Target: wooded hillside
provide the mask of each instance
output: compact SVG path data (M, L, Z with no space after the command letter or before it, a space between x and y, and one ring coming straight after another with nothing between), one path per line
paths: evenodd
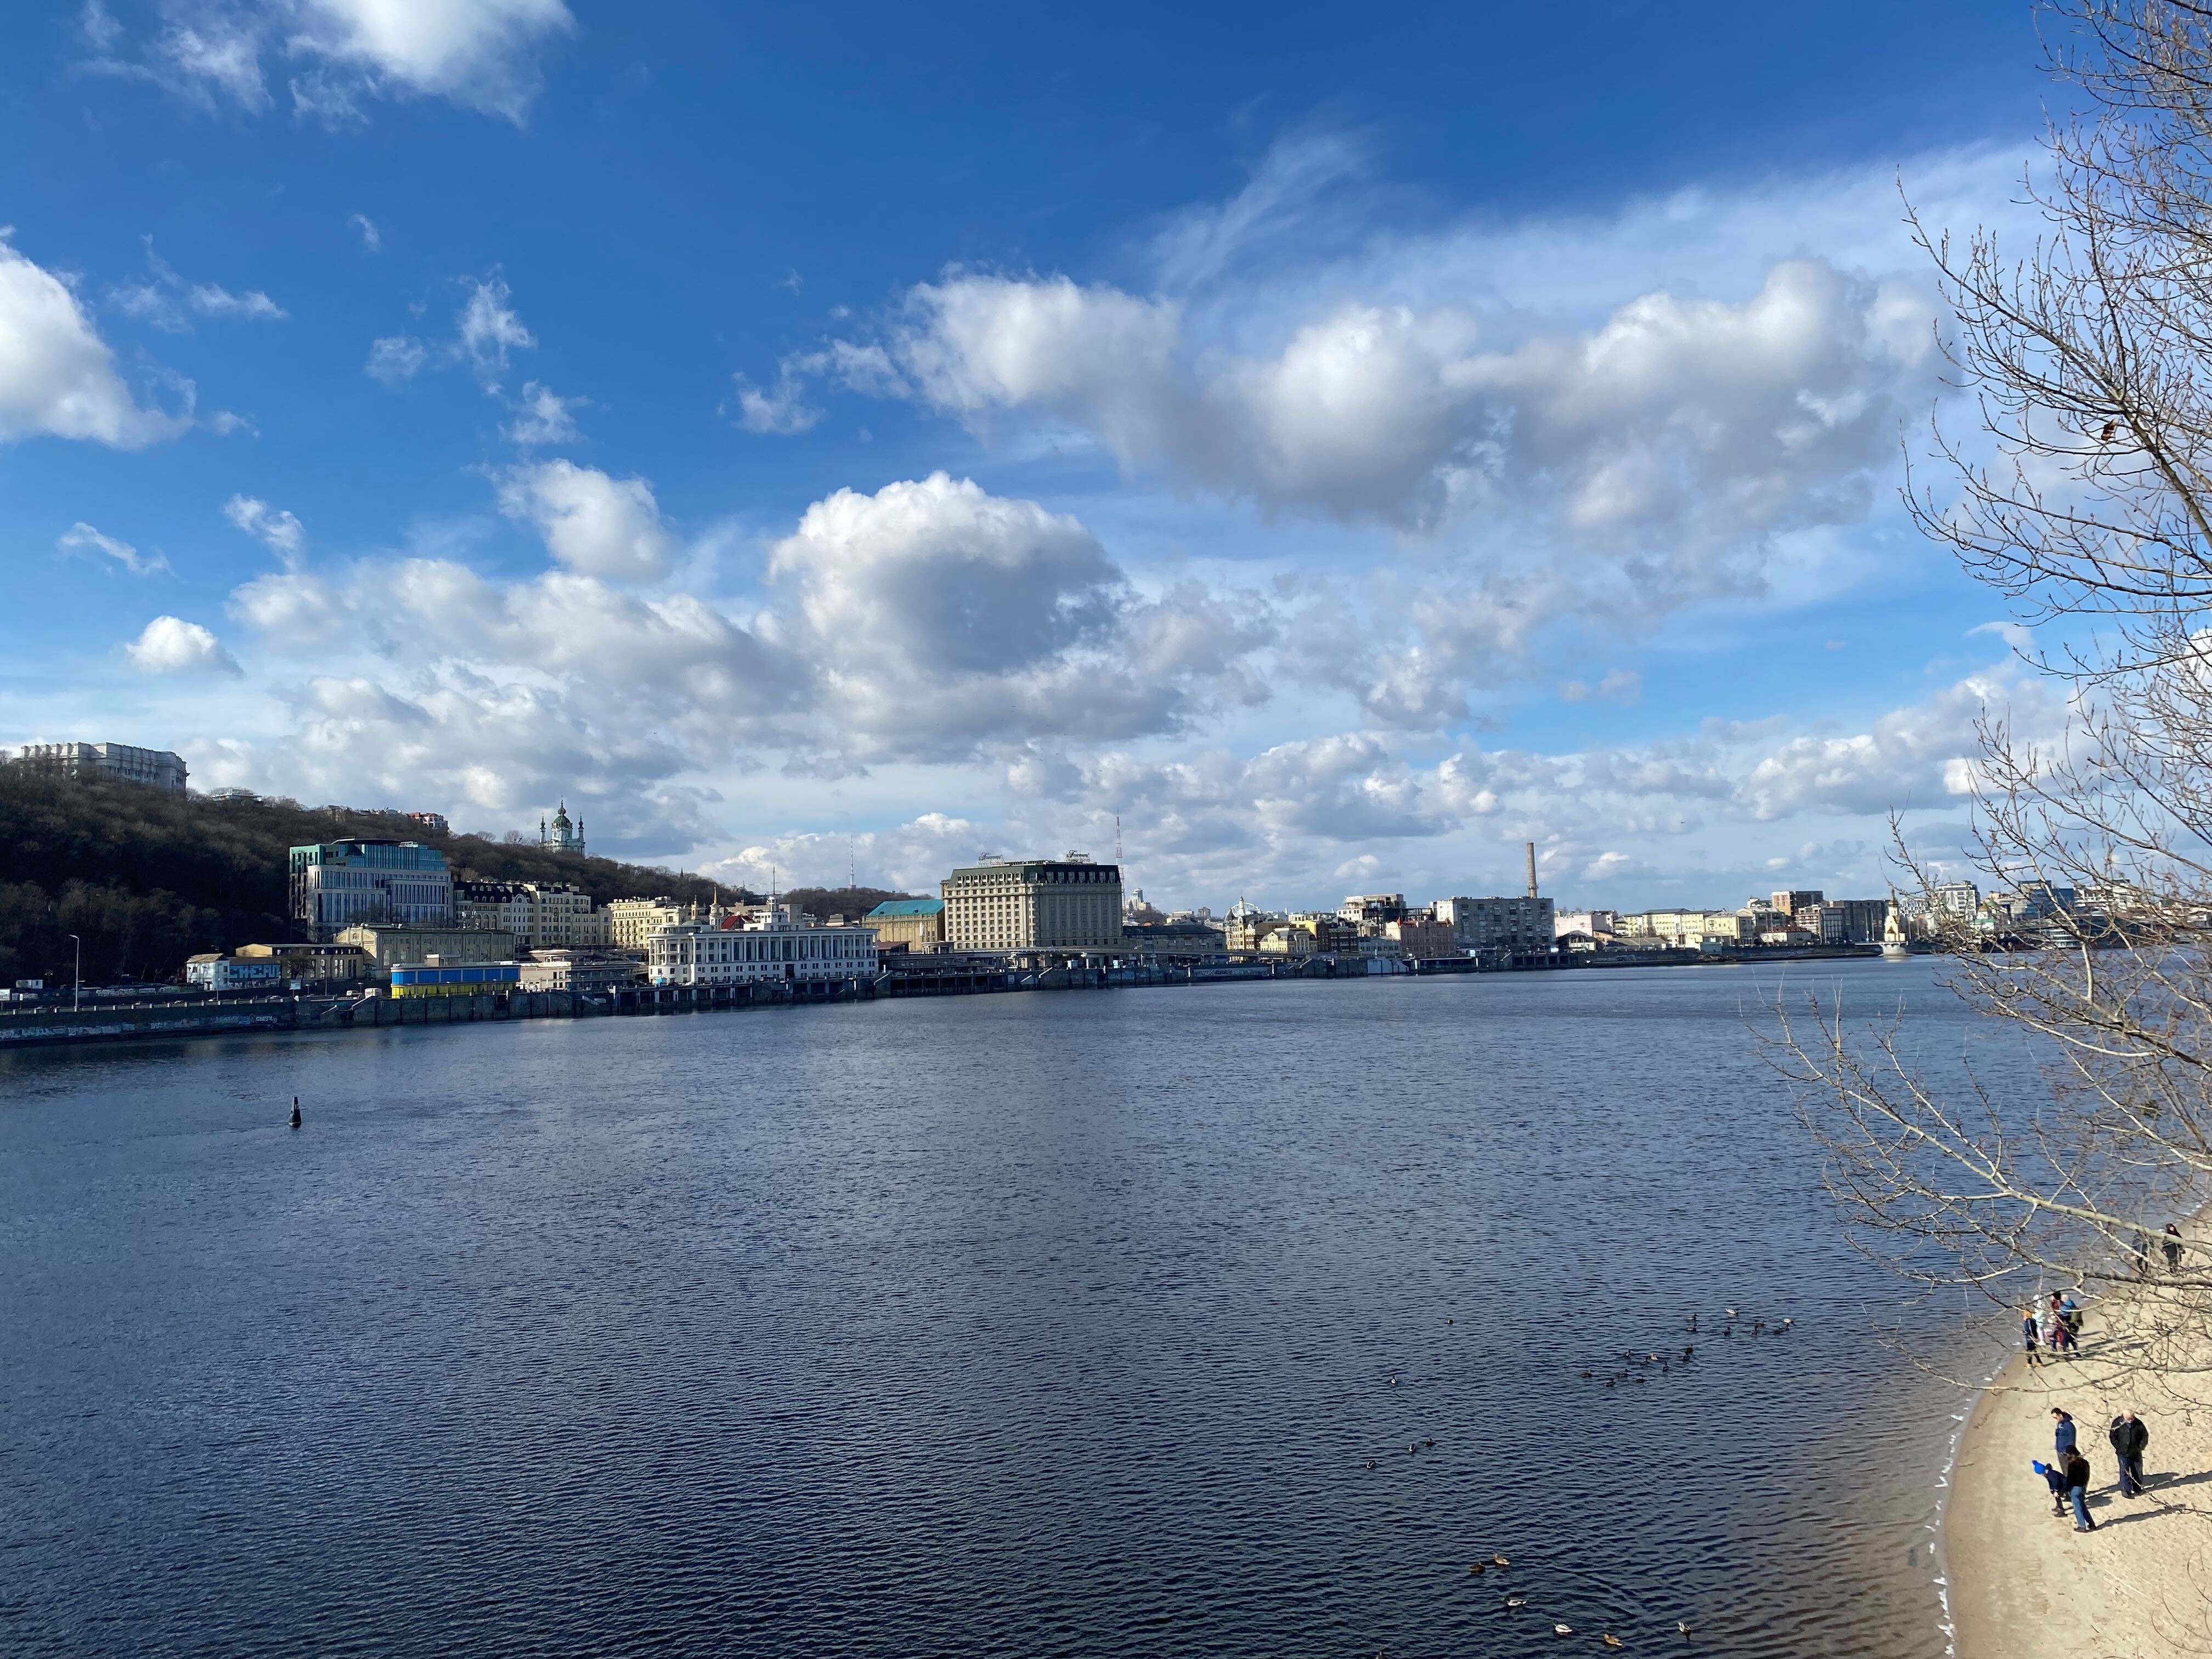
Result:
M174 978L189 954L301 936L286 915L289 847L356 837L413 840L441 848L459 878L566 883L590 894L594 901L664 894L692 902L754 896L693 876L470 835L437 836L397 813L314 806L280 798L205 799L96 778L74 778L46 766L0 761L0 987L26 976L66 980L72 970L71 933L82 936L85 983Z

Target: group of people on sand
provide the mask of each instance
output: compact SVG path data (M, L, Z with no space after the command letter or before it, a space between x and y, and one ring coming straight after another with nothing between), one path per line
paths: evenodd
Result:
M2179 1273L2185 1242L2178 1225L2169 1223L2164 1227L2162 1235L2156 1241L2157 1248L2163 1254L2169 1274ZM2138 1278L2148 1277L2154 1270L2152 1258L2153 1241L2151 1234L2138 1233L2136 1247L2130 1252L2135 1275Z
M2031 1303L2022 1309L2023 1341L2028 1364L2034 1368L2044 1363L2045 1351L2053 1360L2062 1357L2070 1359L2078 1357L2082 1320L2079 1307L2072 1295L2053 1291L2042 1309Z
M2033 1469L2045 1479L2052 1498L2054 1515L2063 1517L2071 1510L2074 1531L2092 1533L2099 1528L2087 1510L2087 1494L2093 1476L2089 1462L2080 1447L2075 1421L2063 1408L2053 1407L2054 1454L2051 1462L2033 1462ZM2124 1498L2139 1496L2148 1490L2143 1462L2150 1432L2132 1411L2125 1411L2112 1419L2106 1434L2116 1460L2119 1492Z

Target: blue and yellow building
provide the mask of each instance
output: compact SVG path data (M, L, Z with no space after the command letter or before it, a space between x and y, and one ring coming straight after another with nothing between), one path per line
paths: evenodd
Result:
M466 995L503 994L519 988L520 967L515 961L447 965L430 963L394 965L391 969L392 995L396 998Z

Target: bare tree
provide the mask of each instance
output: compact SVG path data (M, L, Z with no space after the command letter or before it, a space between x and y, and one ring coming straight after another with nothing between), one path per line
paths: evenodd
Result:
M2023 181L2045 223L2031 247L2003 246L1986 230L1958 245L1914 225L1953 315L1942 337L1970 422L1934 430L1934 477L1921 471L1906 494L1921 527L2019 607L2028 661L2063 690L2064 732L2039 741L1994 718L1982 726L1974 789L1974 861L1985 882L2014 896L2002 951L1986 917L1946 913L1899 834L1899 857L1950 956L1954 986L1979 1012L2024 1034L2045 1070L2048 1097L2030 1103L1929 1082L1888 1029L1859 1030L1834 1006L1784 1010L1778 1057L1795 1079L1855 1239L1909 1278L2012 1303L2052 1284L2130 1292L2109 1304L2127 1327L2108 1352L2189 1395L2212 1341L2212 1258L2191 1218L2212 1194L2212 6L2187 0L2060 0L2045 9L2052 70L2082 106L2050 126L2043 163Z

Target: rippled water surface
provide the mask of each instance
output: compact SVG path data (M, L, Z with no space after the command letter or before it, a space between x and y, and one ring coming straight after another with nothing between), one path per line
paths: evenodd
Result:
M1814 1160L1745 1023L1774 974L1699 969L1012 995L668 1018L314 1036L0 1057L0 1650L34 1654L1393 1655L1559 1653L1616 1631L1632 1649L1740 1655L1941 1653L1926 1527L1956 1397L1917 1381L1868 1331L1898 1295L1838 1243ZM1967 1032L1922 963L1800 969L1869 1012L1907 995L1914 1042L1955 1057ZM1626 1352L1680 1352L1696 1356L1607 1389ZM1754 1339L1746 1322L1788 1315L1796 1330Z

